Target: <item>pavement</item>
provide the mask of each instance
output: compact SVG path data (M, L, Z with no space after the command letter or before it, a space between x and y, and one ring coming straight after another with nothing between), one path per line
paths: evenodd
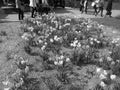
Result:
M103 18L105 17L101 17L100 15L97 16L93 15L93 9L88 9L88 14L83 13L82 15L78 8L74 8L66 7L65 9L59 8L55 10L55 12L58 16L61 15L66 15L75 17L84 18ZM11 7L2 7L0 10L0 18L1 20L0 21L18 21L17 17L18 19L18 16L16 12L12 12L8 14L3 18L1 17L5 15L3 10L1 9L5 9L8 10L6 9ZM112 17L116 17L120 16L120 10L112 10ZM29 17L30 16L30 12L25 12L25 17ZM103 15L105 15L106 11L104 9Z

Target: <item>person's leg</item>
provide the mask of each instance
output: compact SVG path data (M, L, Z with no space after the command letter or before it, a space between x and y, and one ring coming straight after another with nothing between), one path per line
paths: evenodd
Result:
M101 7L98 7L98 11L96 13L96 17L101 11Z
M93 12L94 16L97 12L97 8L95 4L93 8L94 10L94 14Z
M20 8L16 9L18 10L18 19L21 20L21 13Z
M101 17L103 17L103 7L101 7Z
M23 20L23 12L20 8L20 20Z
M81 6L81 13L85 12L84 11L84 6Z
M88 5L88 1L85 6L85 13L87 14Z
M35 8L31 7L31 17L34 18L34 9Z
M96 4L94 8L95 8L95 17L97 14L97 9Z
M80 11L82 11L82 6L80 4Z
M24 17L24 12L25 11L21 10L21 17L22 21Z

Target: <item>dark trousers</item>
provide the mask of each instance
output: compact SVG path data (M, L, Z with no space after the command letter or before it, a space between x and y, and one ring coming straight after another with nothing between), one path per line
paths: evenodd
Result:
M94 14L97 15L97 6L95 4L93 8L94 8Z
M18 18L19 20L23 20L24 16L24 11L19 8L18 9Z
M84 11L84 6L82 5L80 5L80 10L82 14Z
M35 16L35 12L37 12L37 11L36 7L31 7L31 17L34 18Z
M103 7L99 7L98 9L99 9L97 13L97 15L100 11L101 12L101 16L103 16Z

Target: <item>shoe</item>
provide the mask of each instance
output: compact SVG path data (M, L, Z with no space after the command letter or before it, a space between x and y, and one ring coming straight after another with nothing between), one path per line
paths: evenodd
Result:
M103 15L100 16L103 17Z

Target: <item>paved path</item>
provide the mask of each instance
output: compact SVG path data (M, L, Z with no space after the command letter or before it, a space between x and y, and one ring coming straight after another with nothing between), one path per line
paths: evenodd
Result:
M85 13L81 14L82 13L78 10L80 9L75 9L68 7L67 7L64 9L59 8L55 11L57 15L63 15L74 16L78 17L91 18L104 18L99 16L101 15L95 16L93 14L93 10L91 9L89 9L88 14L83 14ZM15 13L11 13L13 14L8 14L5 18L1 18L1 21L18 21L17 18L17 14ZM113 10L112 12L112 16L115 17L120 16L120 10ZM25 17L31 16L30 15L30 13L25 13ZM104 9L104 16L106 12ZM2 16L0 13L0 17L2 17ZM0 11L1 12L1 9ZM3 12L3 11L2 10L2 12Z

